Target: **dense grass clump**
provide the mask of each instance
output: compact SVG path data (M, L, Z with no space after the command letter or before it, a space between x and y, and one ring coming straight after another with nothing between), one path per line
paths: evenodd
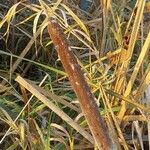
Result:
M35 150L48 149L60 150L65 149L77 150L82 149L98 149L99 147L97 140L91 133L91 127L79 99L78 94L84 86L80 85L80 90L75 90L71 83L69 74L65 68L61 57L57 52L57 46L52 37L49 36L47 27L51 19L55 19L64 35L60 35L66 40L77 60L76 64L80 65L82 71L84 76L88 86L89 86L100 115L95 117L101 116L104 123L108 130L110 142L113 142L114 149L143 149L147 150L150 145L150 122L149 118L150 108L149 102L150 98L150 2L142 0L138 1L106 1L102 1L96 0L83 6L83 1L63 0L45 1L41 0L33 1L17 1L11 2L6 0L0 2L0 149L7 149L26 150L31 149ZM86 112L90 111L92 104L90 104ZM49 34L53 30L49 29Z

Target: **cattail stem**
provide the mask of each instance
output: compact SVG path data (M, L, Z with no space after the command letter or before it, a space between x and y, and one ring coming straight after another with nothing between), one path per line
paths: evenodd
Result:
M100 115L97 104L96 103L93 95L91 92L90 88L87 83L84 76L80 66L78 63L76 58L71 50L66 38L59 25L55 20L50 20L49 24L48 25L48 30L50 37L52 40L54 44L59 56L65 70L68 75L71 84L79 100L80 105L83 113L87 121L90 130L99 149L106 150L110 150L111 148L111 144L109 136L108 131L102 118Z

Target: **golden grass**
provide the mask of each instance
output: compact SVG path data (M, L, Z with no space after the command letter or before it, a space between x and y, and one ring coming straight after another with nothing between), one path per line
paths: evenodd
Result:
M146 27L141 25L145 7L145 0L137 1L134 8L130 9L129 21L124 21L121 13L116 11L119 6L111 1L103 1L103 9L99 7L98 11L103 11L103 19L99 14L85 13L78 8L73 1L67 1L58 0L52 3L39 0L38 4L32 4L26 1L21 1L11 6L5 15L0 10L0 30L1 28L0 38L2 42L6 43L6 48L0 48L0 53L2 56L0 76L1 80L0 93L0 115L1 125L5 127L1 132L1 138L0 143L5 145L9 149L16 149L20 148L25 149L40 149L44 148L49 149L77 149L87 147L93 148L95 147L93 138L90 133L86 122L81 112L79 104L75 95L68 81L67 75L64 71L54 49L52 41L49 40L46 28L50 17L54 17L62 28L75 54L82 69L85 73L85 76L97 103L109 130L110 136L117 146L118 149L144 149L145 144L147 147L150 136L149 117L149 101L143 102L143 99L149 99L145 95L150 91L146 91L150 83L150 59L149 55L150 51L150 31L147 36L143 34ZM26 96L30 97L25 105L23 100L24 96L20 93L19 84L27 89ZM147 136L147 140L146 145L143 141L142 133ZM11 48L11 42L15 43L16 52ZM137 142L132 138L132 133L136 134ZM30 110L26 115L25 108L29 106ZM13 33L15 36L15 41L10 41ZM121 5L125 10L129 7ZM41 82L42 87L36 86ZM127 137L127 134L131 137L130 141ZM124 37L129 37L128 42ZM32 77L32 72L37 71ZM143 125L143 131L139 129ZM15 78L18 74L22 76ZM103 29L100 28L103 22ZM46 126L42 126L46 121ZM105 53L107 50L112 52ZM11 31L14 27L15 31ZM47 118L45 122L43 118ZM79 118L76 122L75 118ZM146 3L146 10L148 6Z

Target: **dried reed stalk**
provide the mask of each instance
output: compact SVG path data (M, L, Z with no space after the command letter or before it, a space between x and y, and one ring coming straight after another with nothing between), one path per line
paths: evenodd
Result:
M48 26L48 30L50 37L52 40L55 46L59 56L64 68L68 75L71 84L79 100L82 111L85 116L86 119L92 134L97 145L99 149L106 150L110 150L111 148L111 142L109 136L108 131L102 118L99 112L98 107L94 99L94 97L84 77L84 73L82 72L81 68L78 63L77 60L72 52L67 40L58 23L53 19L49 22Z

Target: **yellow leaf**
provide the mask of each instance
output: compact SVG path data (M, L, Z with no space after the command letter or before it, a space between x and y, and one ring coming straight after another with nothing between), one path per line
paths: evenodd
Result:
M150 2L147 2L145 6L146 7L146 11L150 13Z

